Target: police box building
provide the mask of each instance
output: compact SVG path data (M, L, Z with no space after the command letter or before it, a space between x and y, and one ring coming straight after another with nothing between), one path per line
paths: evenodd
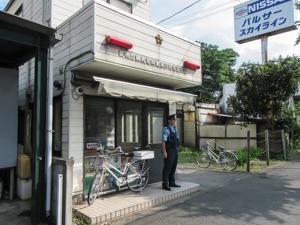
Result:
M160 147L162 130L166 120L167 115L177 113L177 128L182 144L192 146L196 146L195 101L195 96L181 91L179 89L201 85L201 61L200 44L183 37L150 22L150 1L146 0L84 0L11 0L5 10L10 13L19 15L43 24L49 25L57 29L62 40L53 47L53 131L53 155L61 158L74 160L73 173L72 190L73 199L82 199L86 196L87 190L93 174L92 161L96 154L95 147L99 143L105 148L114 148L121 145L124 151L132 151L136 145L145 148L149 144L155 152L155 159L151 161L151 181L161 181L162 159ZM23 110L27 110L32 100L31 89L33 80L34 62L29 62L20 67L19 103ZM122 158L113 160L118 165L122 164Z

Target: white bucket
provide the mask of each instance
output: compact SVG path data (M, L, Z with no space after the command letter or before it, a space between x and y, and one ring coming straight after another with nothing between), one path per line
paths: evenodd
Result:
M0 200L2 198L3 184L3 182L0 178Z

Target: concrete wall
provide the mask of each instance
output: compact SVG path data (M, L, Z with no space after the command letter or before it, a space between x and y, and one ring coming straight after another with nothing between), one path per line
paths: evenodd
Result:
M196 119L195 108L193 105L189 105L185 104L187 105L183 105L184 119L184 124L183 128L184 136L183 141L184 139L184 146L195 147L196 145L196 128L195 124Z
M215 148L214 147L215 142L217 146L223 146L227 149L231 149L236 150L247 146L247 131L250 130L250 136L251 138L250 145L255 147L257 146L256 135L256 126L255 124L251 124L244 127L245 126L235 125L205 125L199 126L200 138L200 146L204 144L206 141L210 141L213 140L211 143L211 147Z
M216 104L211 104L201 103L199 104L198 102L197 107L197 112L198 120L200 124L200 125L211 124L217 124L218 120L216 116L214 115L218 114L219 110L219 106Z
M18 71L10 69L0 68L0 103L1 107L0 114L0 169L3 168L16 167L17 149L17 139L18 117Z

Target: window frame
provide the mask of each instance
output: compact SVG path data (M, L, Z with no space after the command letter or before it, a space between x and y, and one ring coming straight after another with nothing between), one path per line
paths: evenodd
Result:
M115 141L114 145L117 146L122 146L123 148L122 144L127 144L125 143L121 143L121 140L120 142L118 136L118 131L122 129L120 124L118 124L118 122L117 113L119 109L118 102L123 101L133 102L140 103L141 105L141 131L147 131L141 133L141 143L137 143L140 144L142 148L144 148L149 144L148 141L148 131L147 112L148 108L155 107L159 107L163 108L164 112L164 126L167 122L167 117L169 110L169 105L166 103L156 102L152 102L140 100L121 98L116 97L100 96L84 96L84 102L85 102L86 102L86 98L98 98L111 100L114 102L114 106L115 114L114 112L115 122ZM86 108L85 103L84 104L84 120L85 122L86 112ZM84 135L83 137L85 140L86 136L85 127L86 125L84 121Z
M23 3L22 3L15 12L14 15L21 17L23 17Z
M123 2L128 5L129 9L130 10L125 12L127 12L132 14L133 13L133 9L132 4L129 3L125 1L119 0L117 0ZM106 0L106 3L111 4L111 0ZM124 11L126 10L124 10L120 8L120 9Z

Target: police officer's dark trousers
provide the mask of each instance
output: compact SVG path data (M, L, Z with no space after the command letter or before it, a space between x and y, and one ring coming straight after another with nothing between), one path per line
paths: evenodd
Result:
M167 149L167 157L168 158L164 159L163 176L163 186L167 186L171 185L171 186L175 184L175 173L177 165L178 158L178 154L177 149L175 146L168 146Z

